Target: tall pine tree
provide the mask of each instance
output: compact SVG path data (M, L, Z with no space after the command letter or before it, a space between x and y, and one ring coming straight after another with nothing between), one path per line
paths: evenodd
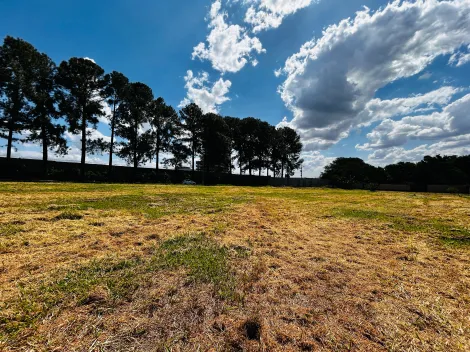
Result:
M72 58L68 61L64 61L59 65L57 80L61 88L59 95L59 107L61 112L65 117L68 123L68 128L71 133L81 135L81 177L83 178L85 174L85 167L87 151L87 142L90 135L87 129L91 127L96 129L98 122L98 118L105 115L100 98L103 90L106 86L106 81L104 77L104 70L98 65L89 59L79 58Z

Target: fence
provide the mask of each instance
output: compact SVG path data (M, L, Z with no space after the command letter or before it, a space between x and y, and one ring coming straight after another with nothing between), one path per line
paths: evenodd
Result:
M174 183L178 184L189 178L198 184L213 185L219 185L223 184L239 186L308 187L321 187L330 186L330 181L316 178L278 178L266 176L256 176L220 173L208 173L197 171L163 169L158 171L150 168L140 168L136 169L124 166L114 166L109 174L108 166L99 164L87 164L85 168L85 178L80 177L80 163L49 161L47 173L45 173L42 160L32 159L12 159L0 158L0 180L12 180L35 181L42 180L65 181L114 182ZM469 185L430 185L414 183L416 184L383 184L377 185L377 190L386 191L445 193L459 193L470 194ZM357 184L347 188L358 189L367 189L371 185L363 184Z

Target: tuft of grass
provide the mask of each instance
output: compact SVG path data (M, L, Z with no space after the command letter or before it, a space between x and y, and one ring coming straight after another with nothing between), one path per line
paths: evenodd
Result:
M461 227L446 223L439 219L426 220L422 219L418 219L407 215L397 214L389 214L375 211L352 209L340 209L335 211L334 215L349 218L368 220L376 220L388 223L390 227L397 230L411 233L418 232L422 232L435 235L439 239L441 243L452 245L456 247L468 245L470 237L470 229L463 227Z
M5 224L0 224L0 236L4 236L6 237L13 236L23 231L22 227L12 223L3 223Z
M57 220L80 220L84 217L82 215L75 212L70 211L66 211L58 215L53 219Z
M68 306L80 305L87 301L90 292L98 285L102 285L107 288L112 298L116 299L128 297L138 286L136 282L137 276L133 276L135 270L142 262L139 258L128 260L118 260L109 258L90 263L67 272L57 272L53 276L33 284L19 286L20 295L18 299L5 303L1 306L0 323L0 338L2 334L14 336L23 329L32 327L38 321L54 311L58 312Z
M184 267L188 269L188 275L194 280L200 282L213 284L217 294L224 298L229 298L233 296L235 283L233 274L231 272L228 260L229 258L229 252L227 248L219 245L204 234L199 234L194 236L181 236L165 241L161 246L156 255L154 263L162 266L168 268Z
M209 283L213 285L216 293L222 298L232 298L235 286L235 281L230 269L228 250L202 234L182 236L163 242L151 257L144 259L139 257L130 259L107 258L93 261L68 272L58 272L47 278L33 284L23 285L19 287L20 294L18 298L0 305L0 341L8 337L13 338L23 329L34 327L39 320L53 313L57 314L64 309L96 301L92 292L99 287L104 288L110 299L104 302L111 305L122 300L131 300L134 293L148 278L154 271L184 267L188 269L188 275L196 282Z
M448 237L442 236L444 237L440 237L440 241L445 245L452 247L459 248L470 247L470 237Z

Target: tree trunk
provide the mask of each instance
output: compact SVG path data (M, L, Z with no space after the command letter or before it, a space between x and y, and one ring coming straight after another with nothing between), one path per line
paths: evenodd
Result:
M249 168L249 175L252 176L252 173L251 160L249 162L249 166L248 164Z
M156 170L159 171L159 152L157 148L156 157Z
M137 124L135 124L134 129L134 134L135 132L134 139L133 157L134 161L134 172L136 171L138 166L137 157L137 146L138 132L138 128Z
M194 173L195 169L195 155L194 146L192 149L192 170Z
M108 177L110 177L112 172L113 155L114 139L115 121L116 107L114 103L113 108L113 115L111 123L111 138L110 147L109 160L108 173Z
M48 156L48 148L46 132L44 124L42 124L42 138L43 158L43 173L46 178L47 176L48 167L47 169Z
M11 154L13 139L13 126L12 128L13 123L11 123L10 126L8 135L7 152L7 160L10 160L11 158Z
M260 175L261 177L262 169L260 166L259 173L259 177Z
M85 176L85 172L86 152L86 117L84 112L83 111L82 122L82 136L81 145L82 143L81 149L82 147L81 154L81 168L80 175L82 180L84 180Z
M159 160L160 144L160 139L158 135L157 134L157 138L156 153L156 167L157 173L159 170ZM158 134L161 132L157 131Z
M281 163L281 178L285 177L284 176L284 163Z

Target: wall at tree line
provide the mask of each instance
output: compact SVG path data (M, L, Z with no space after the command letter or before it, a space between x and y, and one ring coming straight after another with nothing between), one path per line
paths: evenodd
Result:
M284 186L297 187L325 187L331 185L327 180L308 178L278 178L263 176L254 176L234 174L211 174L198 171L177 170L179 171L162 169L157 173L155 169L149 168L138 168L136 173L132 167L122 166L114 166L110 179L108 175L108 166L99 164L86 164L86 181L95 182L105 182L110 180L116 182L181 183L188 178L199 184L213 185L222 184L241 186L269 186L280 187ZM17 180L32 181L36 180L81 181L79 171L80 163L48 161L48 175L44 175L42 160L32 159L13 159L7 162L6 158L0 157L0 179L7 180ZM379 184L376 190L389 191L446 193L470 193L469 185L435 185ZM351 187L355 189L368 189L369 185L363 184L358 184Z

